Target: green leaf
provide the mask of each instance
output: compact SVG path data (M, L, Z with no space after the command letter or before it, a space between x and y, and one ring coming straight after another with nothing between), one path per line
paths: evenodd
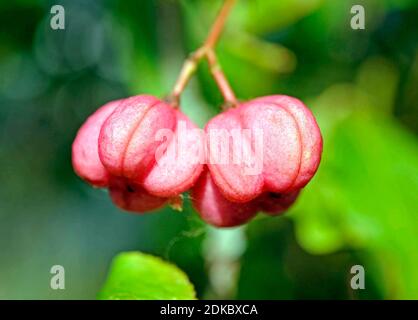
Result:
M122 300L181 300L196 299L194 288L190 282L186 274L174 265L154 256L138 252L126 252L118 255L114 258L106 282L98 296L99 299Z

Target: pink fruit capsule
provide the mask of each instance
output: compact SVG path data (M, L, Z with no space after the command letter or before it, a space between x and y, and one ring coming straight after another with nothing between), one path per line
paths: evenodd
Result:
M99 136L99 156L102 163L109 173L114 176L126 178L138 185L143 187L147 192L159 197L173 197L190 188L197 179L202 170L202 164L197 161L188 161L188 156L192 157L201 142L185 137L187 142L178 143L177 130L181 123L190 128L197 128L188 118L179 111L174 109L166 103L152 96L140 95L123 100L103 124ZM179 153L167 152L178 145L185 145L189 147ZM173 134L164 141L160 139L161 133L167 131ZM196 134L196 139L201 138Z
M111 198L115 205L124 210L132 212L141 213L152 211L161 207L167 203L167 199L154 196L150 194L140 186L120 178L112 178L109 188L109 193Z
M72 163L75 173L89 183L97 187L107 187L109 184L109 174L108 172L100 160L98 152L98 139L101 128L104 122L119 104L122 100L116 100L106 104L94 112L85 122L80 128L72 145Z
M301 159L297 176L290 189L296 190L305 186L315 174L321 159L323 144L321 133L318 125L311 111L299 100L295 98L283 95L274 95L251 100L254 102L262 102L273 103L286 110L292 115L296 122L299 133L302 146L302 150Z
M247 203L235 203L228 200L222 195L213 181L208 170L205 170L200 177L193 188L191 193L192 201L194 207L204 221L212 225L219 227L231 227L240 225L247 222L249 220L257 214L257 204L251 201Z
M154 97L144 95L111 102L100 108L88 118L79 130L72 147L72 161L75 172L84 180L97 187L108 187L111 198L116 205L127 211L144 212L156 209L167 203L168 198L177 196L191 187L198 178L203 168L202 161L188 161L199 153L200 148L203 144L201 135L191 129L198 129L185 115ZM161 132L167 132L171 133L161 139ZM183 127L187 130L186 134L180 134Z
M288 194L264 193L253 200L243 203L239 203L230 201L223 196L214 182L208 170L206 168L193 188L191 193L192 201L194 207L204 221L217 227L232 227L241 225L247 222L255 216L260 211L273 216L281 214L289 208L296 200L299 194L299 190Z
M282 194L269 192L261 195L253 201L258 201L258 206L260 210L267 214L272 216L279 215L286 211L296 200L299 194L299 191L295 191L287 194Z
M209 121L205 129L208 135L213 130L225 130L230 131L234 129L251 130L254 136L262 137L262 148L257 150L254 147L254 142L247 139L242 142L246 150L251 150L252 156L262 164L260 172L256 174L247 174L243 165L231 162L219 164L209 162L208 167L215 184L224 197L231 201L244 203L254 199L264 193L288 193L298 190L307 184L315 173L318 167L322 151L322 139L319 128L310 110L299 100L285 96L270 96L256 99L245 103L236 108L226 111ZM208 147L210 159L215 149ZM229 152L237 152L232 147Z

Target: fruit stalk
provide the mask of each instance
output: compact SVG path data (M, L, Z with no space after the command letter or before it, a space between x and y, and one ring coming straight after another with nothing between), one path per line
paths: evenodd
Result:
M216 53L212 50L207 50L207 59L210 69L212 75L219 88L222 95L225 101L223 108L225 110L231 107L235 107L238 103L235 95L224 73L223 72L221 67L217 60Z
M217 62L216 56L214 49L224 28L227 19L232 8L236 1L237 0L225 0L223 5L213 24L209 33L203 45L190 55L184 62L178 77L171 93L167 98L168 102L175 108L178 108L180 101L180 97L187 84L195 72L198 64L202 59L206 58L210 67L212 75L214 78L224 98L227 105L236 105L236 98L231 88L228 83L226 78Z
M232 8L236 1L237 0L225 0L225 1L214 23L213 24L208 36L203 46L203 47L210 48L214 48L222 32L227 19Z

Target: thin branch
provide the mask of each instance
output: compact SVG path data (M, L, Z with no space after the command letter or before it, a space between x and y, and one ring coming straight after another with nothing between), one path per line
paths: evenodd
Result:
M225 109L236 106L237 104L237 100L235 95L226 77L223 72L219 63L218 63L216 55L213 50L209 50L206 54L211 73L217 84L220 91L224 98L225 102L224 110Z
M166 100L171 103L173 107L178 108L180 101L180 97L190 79L195 72L198 64L203 58L207 57L210 66L211 64L209 54L216 63L216 57L213 50L223 30L229 14L236 0L225 0L225 1L203 45L186 59L184 63L171 93ZM212 74L226 100L227 103L236 102L235 96L232 91L225 77L217 63L216 64L217 67L211 69Z
M215 21L203 46L211 49L214 48L224 28L224 26L231 10L234 5L236 1L237 0L225 0L224 4L219 13Z
M180 96L190 79L197 69L197 65L202 58L204 57L205 53L203 47L196 51L189 55L189 56L184 62L179 75L176 81L172 91L170 95L166 99L173 107L178 108L180 101Z

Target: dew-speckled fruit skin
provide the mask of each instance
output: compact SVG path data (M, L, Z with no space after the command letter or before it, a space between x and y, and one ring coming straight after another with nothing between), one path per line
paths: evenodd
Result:
M260 174L249 175L244 172L242 165L232 163L224 164L208 163L208 167L215 184L224 197L233 202L245 203L256 198L266 192L281 193L290 193L304 187L314 175L319 165L322 152L322 139L320 131L313 114L300 100L288 96L274 95L255 99L242 104L236 108L227 110L209 121L205 129L207 133L213 129L250 129L253 134L259 129L263 134L262 170ZM250 141L247 147L255 152ZM209 158L211 152L209 147Z
M217 187L214 183L208 170L205 170L200 177L192 189L191 194L192 204L203 220L209 224L218 227L234 227L245 223L255 216L257 212L257 204L253 201L246 203L235 203L228 200L222 195Z
M99 156L102 163L109 173L115 176L126 178L141 186L151 194L162 197L173 197L190 188L198 178L203 168L200 162L187 161L190 152L190 156L195 153L201 142L188 138L189 143L183 158L177 159L166 157L165 151L175 147L177 140L177 128L181 120L189 128L197 128L188 118L179 111L174 109L166 103L152 96L140 95L123 100L103 124L99 136ZM163 141L156 139L157 135L165 130L174 133L169 141ZM157 151L162 155L157 163L156 159ZM197 140L201 136L196 136Z

